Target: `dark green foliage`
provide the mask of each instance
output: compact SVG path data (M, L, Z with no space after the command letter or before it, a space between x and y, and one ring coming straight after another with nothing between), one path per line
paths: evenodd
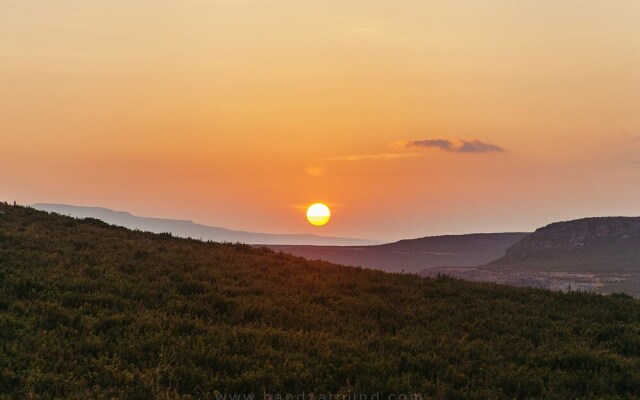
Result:
M459 281L446 278L429 279L307 261L280 253L233 244L204 243L106 226L93 220L74 220L29 209L2 205L0 219L0 398L214 398L214 393L319 393L340 392L421 393L423 398L494 399L535 398L638 398L640 394L640 302L627 296L601 296L583 293L562 293Z

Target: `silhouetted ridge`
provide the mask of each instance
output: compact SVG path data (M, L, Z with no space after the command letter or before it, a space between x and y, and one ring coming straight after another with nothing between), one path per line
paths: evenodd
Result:
M308 244L325 245L357 245L376 244L381 242L371 240L352 238L328 237L309 234L274 234L234 230L218 227L202 225L188 220L176 220L161 218L153 218L136 216L126 212L112 210L100 207L90 207L55 204L35 204L33 207L39 210L56 213L78 218L84 218L88 217L102 220L110 224L156 233L171 232L174 236L222 242L239 242L251 244L295 244L304 245Z
M426 268L449 266L475 266L487 263L503 256L506 249L528 235L528 233L480 233L477 234L434 236L412 239L408 239L388 244L369 246L346 246L342 247L326 246L267 246L273 249L304 257L310 259L320 259L346 265L352 265L384 270L390 272L419 272Z

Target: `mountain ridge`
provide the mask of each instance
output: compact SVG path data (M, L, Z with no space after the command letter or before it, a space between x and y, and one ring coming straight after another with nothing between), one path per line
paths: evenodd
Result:
M155 233L170 232L176 236L197 239L217 241L240 242L250 244L294 244L307 245L311 244L324 245L371 245L380 244L380 241L366 239L322 236L311 234L281 234L252 232L205 225L186 220L146 217L138 216L125 211L118 211L102 207L94 207L47 203L35 203L32 207L42 211L53 212L78 218L96 218L111 224L134 229L146 230Z
M487 264L491 266L525 266L534 267L538 265L546 266L565 263L567 267L575 268L581 266L589 270L596 269L622 270L627 269L640 270L640 217L588 217L574 220L555 222L539 228L533 233L507 249L503 257Z
M565 291L570 290L581 290L602 293L624 293L640 298L640 217L588 217L574 220L555 222L542 227L505 250L505 256L476 267L457 266L422 270L420 274L424 276L435 276L442 274L474 281L493 282L517 286L539 287Z
M319 259L346 265L361 266L391 272L400 272L417 273L426 268L453 266L474 266L487 263L503 256L506 249L529 234L521 232L509 232L505 233L475 233L458 235L427 236L422 238L406 239L386 244L367 246L346 246L342 247L328 246L296 246L290 245L266 246L272 249L311 259Z

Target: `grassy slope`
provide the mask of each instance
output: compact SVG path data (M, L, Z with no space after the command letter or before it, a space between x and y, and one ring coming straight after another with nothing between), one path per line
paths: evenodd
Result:
M31 398L207 398L218 392L345 392L349 390L389 393L418 392L438 398L616 398L640 396L640 302L627 297L561 293L392 274L309 261L248 246L199 242L114 228L94 220L78 221L29 209L2 205L0 209L0 350L0 397Z

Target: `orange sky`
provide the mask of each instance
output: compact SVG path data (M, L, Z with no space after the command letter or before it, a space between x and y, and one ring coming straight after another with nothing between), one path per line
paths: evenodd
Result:
M0 198L24 203L47 202L104 206L141 215L191 219L206 224L253 231L300 232L384 239L479 231L528 230L555 220L597 215L640 215L640 3L636 0L599 1L591 0L306 1L292 0L0 0ZM323 228L310 227L304 218L304 205L323 200L332 208L333 220Z

